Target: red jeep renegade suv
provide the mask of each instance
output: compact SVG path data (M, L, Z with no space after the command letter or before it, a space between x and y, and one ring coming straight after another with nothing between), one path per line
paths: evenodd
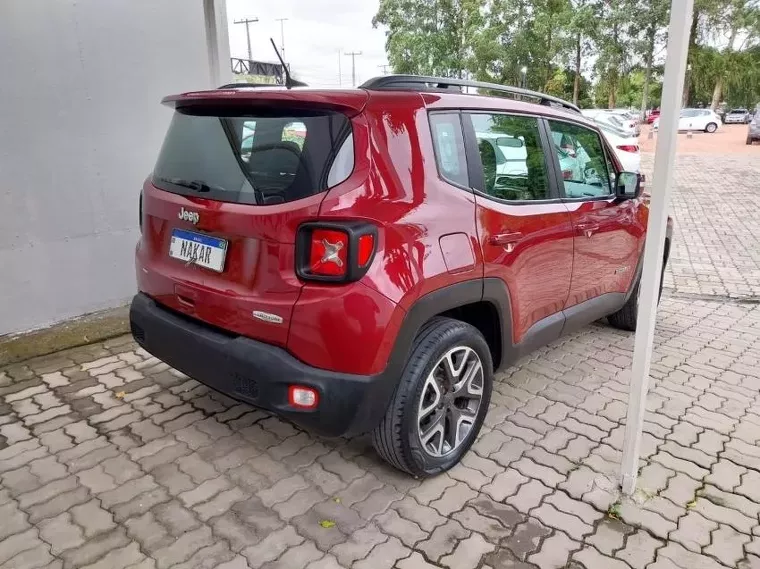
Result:
M567 332L606 316L614 327L635 328L637 290L648 211L637 174L624 172L600 131L569 103L539 93L495 85L429 77L384 76L353 90L270 89L239 86L166 97L175 112L153 173L144 185L140 204L141 238L135 251L139 292L131 305L131 330L138 344L173 367L225 394L278 414L323 435L337 436L371 432L377 452L395 467L422 477L453 467L474 442L489 407L494 371ZM524 100L484 95L505 92Z

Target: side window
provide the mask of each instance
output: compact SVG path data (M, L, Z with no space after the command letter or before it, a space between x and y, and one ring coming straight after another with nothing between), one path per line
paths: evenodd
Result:
M282 133L282 142L294 142L302 151L305 138L307 134L306 127L303 122L290 122L284 126Z
M604 147L598 133L580 125L555 121L548 121L554 142L553 149L559 162L566 197L571 198L596 197L608 195L613 193L613 185L610 181L610 175L608 169L608 159L604 151Z
M241 156L246 162L249 158L251 153L255 131L256 121L246 120L243 124L241 139Z
M484 177L484 191L490 196L501 199L519 201L541 200L550 198L546 161L540 139L538 118L500 114L471 113L470 116L478 145Z
M461 186L469 187L469 182L462 129L459 113L435 113L430 115L431 130L438 168L441 178Z

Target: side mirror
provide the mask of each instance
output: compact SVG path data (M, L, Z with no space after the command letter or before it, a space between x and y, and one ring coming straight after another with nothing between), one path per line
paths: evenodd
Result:
M616 197L623 199L634 199L640 196L641 188L641 178L640 174L631 172L621 172L617 174L615 186L616 190Z

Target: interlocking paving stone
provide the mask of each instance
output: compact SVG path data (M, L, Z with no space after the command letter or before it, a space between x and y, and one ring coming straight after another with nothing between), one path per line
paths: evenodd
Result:
M627 537L625 548L617 552L615 556L625 561L635 569L643 569L655 560L655 551L664 545L664 541L656 539L644 531L639 530Z
M727 566L735 566L744 556L744 545L750 541L750 537L746 535L736 532L733 528L721 524L719 528L712 533L712 543L703 549L704 553L714 556Z
M711 532L718 529L719 524L706 518L697 512L693 511L689 511L687 515L678 520L678 529L670 533L669 538L676 541L686 548L696 553L700 553L703 547L709 545L711 540Z
M399 540L391 536L388 540L375 546L367 557L357 562L353 566L354 569L390 569L399 560L409 556L412 552L402 544Z
M666 547L662 548L657 551L658 559L665 558L669 560L678 567L684 569L724 569L724 566L710 557L689 551L678 544L671 542Z
M463 527L460 522L454 520L450 520L443 525L436 528L430 535L428 539L417 544L414 548L424 553L427 558L436 563L442 557L452 552L459 541L468 537L471 532Z
M561 532L555 532L552 536L548 537L543 543L540 551L530 556L527 560L536 565L542 569L564 569L567 565L568 560L571 552L579 548L580 544Z
M760 294L760 260L745 245L759 240L760 217L745 179L726 166L740 164L733 157L717 162L680 156L673 206L678 225L659 312L642 442L642 466L636 501L620 500L617 481L623 438L633 336L596 323L543 349L497 375L490 410L480 437L462 463L449 472L423 481L392 470L374 455L368 437L337 440L319 438L267 413L235 402L182 375L136 347L129 336L0 369L0 562L3 566L96 567L144 569L218 566L227 569L298 566L321 569L360 567L412 569L451 565L477 568L677 569L754 568L760 561L760 398L757 394L760 364L760 306L726 299ZM714 181L715 170L730 188L725 198ZM608 509L624 521L606 517Z
M453 553L440 559L439 563L445 567L449 567L453 569L475 569L480 563L483 556L495 549L495 545L486 541L480 534L475 533L470 537L463 540L459 543Z

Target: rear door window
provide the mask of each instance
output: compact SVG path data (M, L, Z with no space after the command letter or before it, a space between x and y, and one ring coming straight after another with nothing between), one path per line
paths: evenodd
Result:
M185 195L196 195L219 201L265 205L290 202L319 193L345 180L353 172L354 161L352 132L349 119L345 115L327 111L307 112L263 113L259 116L238 116L234 114L197 113L186 109L178 109L174 115L153 173L153 184L164 190Z
M478 145L484 180L484 193L491 197L511 201L523 201L542 200L551 198L546 166L546 160L541 142L538 119L533 117L495 113L473 113L469 115Z

